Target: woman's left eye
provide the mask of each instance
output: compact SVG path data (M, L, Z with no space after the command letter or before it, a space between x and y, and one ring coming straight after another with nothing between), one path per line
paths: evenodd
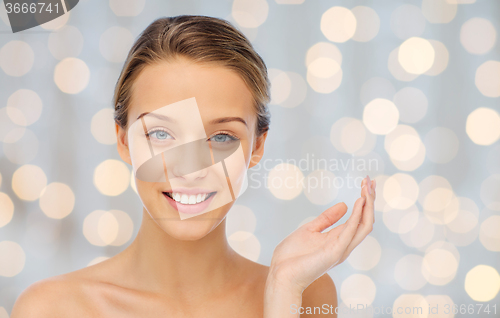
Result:
M237 140L237 138L232 136L228 134L217 134L209 139L215 142L221 143L231 141Z

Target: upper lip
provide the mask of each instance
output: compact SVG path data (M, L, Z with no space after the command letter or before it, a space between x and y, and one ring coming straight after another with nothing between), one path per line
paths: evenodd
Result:
M216 191L206 189L198 188L176 188L163 192L168 192L186 194L190 195L193 194L205 194L211 193Z

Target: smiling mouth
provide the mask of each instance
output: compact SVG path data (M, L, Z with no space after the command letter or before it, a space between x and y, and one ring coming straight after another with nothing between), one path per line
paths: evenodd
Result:
M163 194L167 196L176 202L181 204L190 205L195 205L204 202L217 193L217 191L214 191L214 192L198 194L190 195L180 193L168 192L163 192Z

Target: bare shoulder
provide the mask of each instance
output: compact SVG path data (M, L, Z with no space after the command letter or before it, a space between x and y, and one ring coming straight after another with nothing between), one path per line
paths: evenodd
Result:
M18 297L12 309L11 318L27 318L64 317L68 316L75 317L89 317L94 313L93 306L89 306L92 302L89 292L90 289L95 290L96 282L91 279L91 273L88 268L83 268L72 272L47 278L37 281L26 288Z
M78 306L79 292L78 284L63 276L55 276L38 281L28 286L18 297L12 309L11 318L35 318L58 317L64 313L64 309L68 306Z
M338 317L335 313L335 309L337 306L337 294L335 285L332 279L328 274L324 274L307 287L302 294L302 306L304 309L304 313L300 317Z

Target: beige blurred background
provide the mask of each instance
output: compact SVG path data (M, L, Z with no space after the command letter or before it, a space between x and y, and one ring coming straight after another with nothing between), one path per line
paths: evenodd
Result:
M116 80L133 41L147 25L160 16L199 14L225 18L245 33L266 62L272 84L271 126L262 163L249 171L249 186L228 215L228 236L230 244L242 255L268 266L275 246L289 233L335 203L345 201L350 209L359 194L359 181L368 174L377 181L376 221L374 230L345 263L328 272L336 283L341 311L339 317L378 317L382 307L409 308L418 305L452 309L452 313L424 314L418 317L453 317L453 307L463 317L497 317L500 313L500 46L500 2L495 0L415 0L397 1L257 0L181 1L125 0L82 0L71 12L42 26L12 34L3 3L0 12L0 318L7 318L19 293L35 281L92 265L123 250L134 238L141 222L141 203L135 191L131 167L120 160L116 150L111 99ZM343 310L359 302L371 306L372 310L357 314ZM410 317L405 315L383 313L387 316Z

